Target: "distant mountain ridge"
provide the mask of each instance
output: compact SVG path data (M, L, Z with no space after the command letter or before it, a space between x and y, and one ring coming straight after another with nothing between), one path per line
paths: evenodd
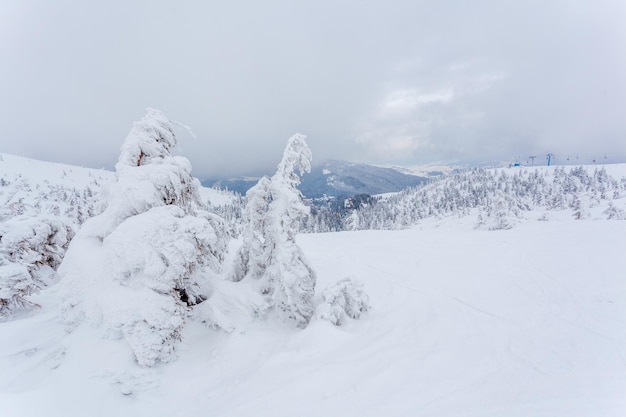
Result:
M404 174L430 178L448 174L456 171L465 169L474 165L463 164L456 162L440 162L438 163L434 163L408 166L390 165L379 165L380 167L393 169Z
M299 188L306 198L317 198L325 196L349 196L359 194L368 194L372 195L400 191L408 187L417 185L427 180L427 178L408 174L400 172L396 169L338 160L328 160L323 164L313 167L311 173L304 174ZM208 179L201 183L208 187L216 186L243 194L258 181L258 178L242 177L238 178L218 179Z

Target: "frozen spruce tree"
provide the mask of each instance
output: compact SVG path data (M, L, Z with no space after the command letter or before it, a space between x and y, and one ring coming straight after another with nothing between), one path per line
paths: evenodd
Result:
M359 214L358 209L352 209L351 213L345 218L344 223L344 230L351 231L361 230L360 229L360 223L361 223Z
M304 135L297 134L289 138L283 157L271 179L264 178L246 194L247 202L244 212L246 224L246 228L243 233L243 244L237 254L233 275L234 281L249 277L258 280L252 282L266 298L268 303L280 316L294 322L299 327L305 327L313 315L314 309L313 300L316 276L295 240L302 217L308 215L309 209L303 202L301 194L297 187L300 183L300 175L311 170L311 152L306 143Z
M265 231L265 223L270 201L270 179L267 177L262 177L256 185L249 189L246 195L246 204L243 211L243 215L245 224L242 234L243 243L237 252L233 272L231 277L233 281L241 281L244 277L249 276L257 279L262 277L265 272L267 259L264 233Z
M303 202L302 195L297 187L300 183L300 175L311 170L312 154L306 143L304 135L296 134L289 139L282 158L270 183L270 193L271 199L265 221L265 243L267 250L267 263L263 281L262 292L267 295L279 315L295 322L298 327L305 327L312 317L314 310L313 300L316 280L316 275L295 240L301 218L309 214L309 208Z
M149 366L172 359L190 307L205 300L209 291L207 279L220 267L227 244L225 229L220 219L206 211L199 196L199 181L191 176L191 167L187 159L171 155L177 141L171 123L162 112L150 108L145 117L134 124L122 147L119 161L116 165L116 181L108 191L105 210L100 214L86 221L70 246L60 270L64 296L64 317L70 331L86 320L93 326L101 328L106 337L126 340L139 366Z
M626 212L623 210L615 206L613 202L609 202L608 206L603 212L608 220L626 220Z
M277 170L270 182L270 196L271 200L265 220L265 244L267 248L267 264L263 280L263 292L280 315L295 322L298 327L306 327L315 309L312 298L315 294L315 272L306 259L295 238L302 217L309 214L309 209L302 200L302 195L297 187L300 183L300 175L311 170L311 151L306 143L304 135L296 134L290 138Z

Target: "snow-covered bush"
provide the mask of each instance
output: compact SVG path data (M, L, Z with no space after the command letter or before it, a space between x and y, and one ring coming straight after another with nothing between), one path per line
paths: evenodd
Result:
M549 214L547 213L549 212L545 212L540 215L537 220L540 221L549 221L551 219Z
M59 218L51 216L42 216L36 217L21 215L0 223L0 318L9 316L13 312L33 305L25 297L37 292L43 287L49 285L54 279L56 270L60 264L74 232L69 223Z
M39 289L25 266L1 259L0 262L0 321L7 319L15 312L21 310L26 310L34 305L25 298Z
M73 228L65 220L51 216L41 216L37 217L25 216L17 216L0 224L0 254L11 261L27 265L30 272L36 275L38 270L43 266L48 266L55 270L61 264L65 251L74 234Z
M603 212L607 217L608 220L626 220L626 212L623 210L617 207L611 202L607 208Z
M116 182L110 186L104 211L86 222L72 243L60 271L63 277L64 317L70 331L86 318L93 324L102 326L106 337L126 339L139 365L148 366L171 360L185 322L188 307L206 300L209 293L209 276L220 268L227 245L227 233L222 220L206 211L199 196L199 181L191 176L191 166L185 158L172 156L170 152L177 145L172 125L161 111L149 109L145 117L134 124L122 147L121 155L116 167Z
M302 217L308 215L309 209L303 202L301 192L296 188L300 183L300 174L311 171L311 152L306 143L304 135L296 134L289 139L276 173L269 180L264 178L247 193L247 203L244 213L246 226L243 232L244 242L237 254L234 267L233 280L240 280L246 277L257 278L259 291L266 297L268 303L282 317L295 322L298 327L305 327L312 317L314 310L313 300L316 277L315 272L308 262L295 240Z
M370 309L369 298L363 289L363 284L350 278L346 278L325 289L321 294L322 302L317 309L317 317L321 319L326 320L337 326L342 325L347 317L354 319L359 319L363 313L367 312Z

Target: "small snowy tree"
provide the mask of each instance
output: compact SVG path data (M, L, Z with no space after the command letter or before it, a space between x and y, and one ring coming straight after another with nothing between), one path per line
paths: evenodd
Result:
M265 218L268 211L270 200L270 179L267 177L262 177L255 186L248 190L246 194L246 203L243 213L245 223L242 235L243 243L237 252L235 259L235 263L231 279L234 281L241 281L244 277L249 276L259 279L265 273L266 263L266 250L264 234L265 228Z
M613 202L609 202L609 203L608 207L602 212L608 217L605 217L609 220L626 220L626 212L623 210L615 206Z
M346 278L325 289L322 293L322 298L323 302L317 308L317 316L321 319L326 320L337 326L342 325L347 317L354 319L360 318L363 313L368 311L370 307L368 295L365 292L361 283L349 278Z
M359 214L357 209L353 209L347 217L345 218L344 223L344 230L351 231L355 231L360 230L360 223L361 223Z
M573 217L577 220L582 220L588 218L589 214L585 208L583 201L579 195L575 194L572 201L570 206L573 210Z
M185 322L187 307L205 300L209 291L207 278L211 270L217 270L222 262L226 247L227 235L221 219L205 211L199 195L199 181L191 176L191 166L185 158L172 156L170 151L176 147L176 138L170 122L161 111L149 109L145 117L134 124L122 147L116 170L117 180L108 191L105 211L87 221L71 245L61 269L64 292L64 316L70 330L87 318L94 324L103 326L105 335L126 339L139 365L148 366L171 360Z

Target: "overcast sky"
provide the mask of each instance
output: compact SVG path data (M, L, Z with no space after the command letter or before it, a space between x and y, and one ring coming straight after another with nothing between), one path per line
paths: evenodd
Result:
M528 155L605 156L626 160L626 2L622 0L427 1L409 0L352 1L165 1L1 0L0 5L0 152L94 167L112 167L133 121L141 118L148 106L162 110L169 118L191 126L198 138L179 130L180 152L191 160L195 175L202 178L220 173L230 175L274 170L288 137L297 131L306 134L316 162L330 158L375 163L412 164L454 160L473 161L525 159Z

